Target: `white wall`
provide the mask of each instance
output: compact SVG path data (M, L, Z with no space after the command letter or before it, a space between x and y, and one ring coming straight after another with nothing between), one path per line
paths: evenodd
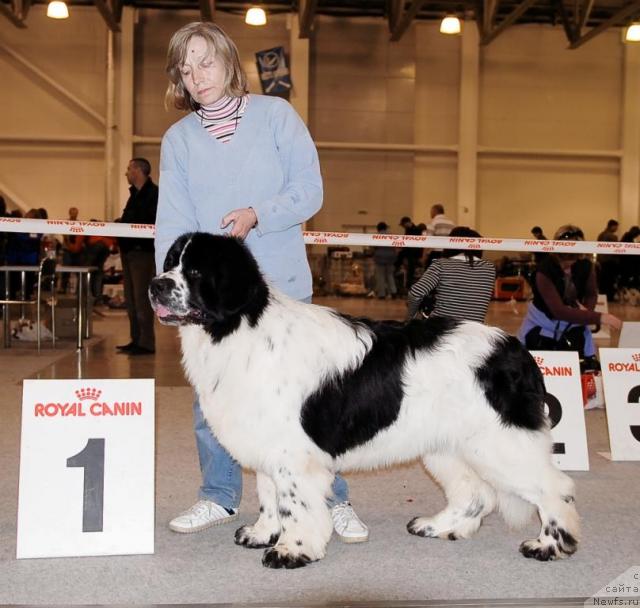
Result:
M370 19L352 20L323 18L317 21L312 47L310 90L310 129L317 142L414 143L414 86L415 80L413 32L408 33L399 44L390 44L384 21ZM411 212L413 194L411 154L352 151L322 150L320 155L325 188L325 205L311 225L316 230L342 230L346 227L358 232L383 220L396 227L400 217Z
M574 52L569 50L561 27L519 26L509 29L488 46L479 48L477 184L475 206L477 229L489 236L527 236L532 224L541 224L548 234L567 220L580 224L591 238L619 211L620 161L614 154L621 149L624 57L618 29L606 32ZM441 148L459 144L461 38L440 36L435 23L414 23L399 43L389 43L386 22L373 19L317 18L310 45L309 126L316 141L436 147L429 152L337 150L325 145L320 152L326 194L324 207L310 226L317 229L342 229L346 226L372 226L384 219L395 229L401 215L411 215L416 222L428 221L428 210L435 201L444 203L450 215L456 220L458 160L456 154ZM52 217L64 217L70 204L80 207L82 217L104 217L104 165L102 144L38 144L10 141L6 138L104 137L104 126L68 102L0 49L4 112L0 114L0 188L28 207L47 206ZM24 56L103 117L105 112L106 27L93 7L72 7L72 17L65 22L46 19L43 5L36 5L30 13L26 30L18 30L5 19L0 19L0 42ZM134 134L157 139L181 113L163 108L166 79L163 68L169 36L180 26L199 17L196 12L144 10L137 13L134 54ZM217 12L218 22L236 39L254 93L260 91L253 53L279 45L290 48L286 15L272 17L265 29L246 27L240 17ZM149 157L157 178L158 145L136 144L133 154ZM553 151L577 151L566 158L556 158ZM515 148L526 152L515 156L506 150ZM118 163L117 172L123 174L126 160ZM550 154L531 154L531 150L547 150Z
M87 219L92 216L102 217L104 181L104 163L102 145L39 145L21 142L12 143L0 142L0 191L15 194L17 202L23 202L26 207L47 207L51 217L66 217L68 207L74 205L82 210L81 218ZM5 19L0 19L0 43L9 47L56 81L76 98L103 116L105 107L104 83L105 71L106 33L103 21L95 9L79 7L73 9L73 19L55 23L45 15L46 5L36 5L30 11L27 30L17 29ZM70 104L62 95L0 49L0 75L3 110L0 114L0 137L81 137L100 138L104 136L104 127L82 110Z
M480 114L479 146L504 148L591 151L615 151L621 148L622 73L623 51L618 30L608 31L576 50L568 51L563 29L540 26L522 26L507 31L481 52ZM501 157L481 157L479 168L478 199L478 227L481 232L497 236L528 237L531 225L542 225L549 237L558 226L567 223L580 224L588 238L595 238L609 219L618 215L619 163L615 160L569 159Z

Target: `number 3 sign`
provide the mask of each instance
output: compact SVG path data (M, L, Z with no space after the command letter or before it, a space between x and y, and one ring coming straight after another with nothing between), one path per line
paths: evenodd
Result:
M23 394L17 549L17 558L130 554L154 553L154 380L139 380L24 380Z
M599 353L602 367L608 426L612 461L634 460L640 460L640 349L615 349L601 348Z

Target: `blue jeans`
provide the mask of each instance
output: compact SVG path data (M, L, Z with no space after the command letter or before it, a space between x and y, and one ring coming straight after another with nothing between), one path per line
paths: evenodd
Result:
M222 446L212 433L204 418L198 399L196 398L193 405L194 419L194 427L202 477L202 484L199 491L199 498L212 501L228 509L238 509L242 494L242 470L240 466ZM337 474L332 485L333 497L327 501L330 507L348 500L348 486L343 477Z
M242 494L242 471L240 466L220 444L212 433L203 416L197 397L193 405L194 415L194 427L201 471L203 480L199 493L199 498L210 500L228 509L238 509ZM333 496L327 501L330 507L348 500L348 485L342 476L336 475L332 486ZM311 303L311 297L301 300L307 303Z

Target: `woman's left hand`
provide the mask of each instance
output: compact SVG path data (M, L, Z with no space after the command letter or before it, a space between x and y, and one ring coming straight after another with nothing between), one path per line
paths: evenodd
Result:
M244 240L250 231L257 223L257 217L252 207L247 208L236 209L224 216L221 223L221 228L226 228L229 224L233 224L229 233L229 235Z

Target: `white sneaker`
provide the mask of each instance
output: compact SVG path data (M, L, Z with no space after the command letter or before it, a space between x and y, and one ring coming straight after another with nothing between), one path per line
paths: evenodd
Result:
M331 510L331 515L335 531L342 542L349 543L367 542L369 533L368 527L359 519L352 506L347 500L334 506Z
M208 528L214 526L230 522L238 518L238 509L232 509L230 514L227 509L212 501L201 499L190 508L179 515L169 522L169 527L172 531L185 534L194 533Z

